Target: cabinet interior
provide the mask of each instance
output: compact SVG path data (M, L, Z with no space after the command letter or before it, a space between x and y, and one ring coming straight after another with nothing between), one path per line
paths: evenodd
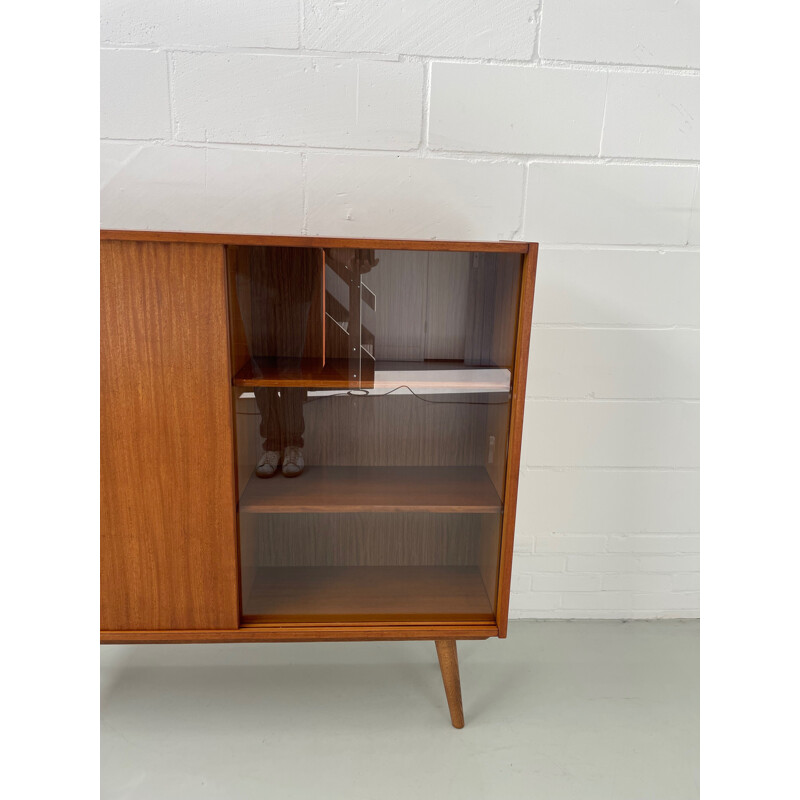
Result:
M231 379L235 422L242 614L244 623L309 622L492 621L495 617L522 260L518 253L375 250L344 248L228 246L227 253ZM289 401L302 410L304 473L297 478L258 478L254 469L262 453L263 408Z

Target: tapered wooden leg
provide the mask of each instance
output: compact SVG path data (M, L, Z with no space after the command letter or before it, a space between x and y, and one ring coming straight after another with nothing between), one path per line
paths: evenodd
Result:
M435 644L452 723L454 728L464 728L464 720L456 644L456 640L436 640Z

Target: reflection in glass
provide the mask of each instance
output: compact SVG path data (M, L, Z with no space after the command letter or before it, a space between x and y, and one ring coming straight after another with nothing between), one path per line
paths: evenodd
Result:
M251 621L343 619L351 622L408 618L488 621L495 612L514 354L522 259L514 254L306 248L229 247L229 287L238 480L243 614Z

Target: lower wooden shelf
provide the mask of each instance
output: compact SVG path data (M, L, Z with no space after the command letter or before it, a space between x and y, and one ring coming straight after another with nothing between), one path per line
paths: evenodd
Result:
M488 596L478 567L435 566L431 567L260 567L256 572L253 588L244 603L243 624L284 622L301 623L326 622L467 622L486 623L495 621L491 600Z
M309 466L300 477L287 479L280 475L265 480L253 475L246 486L239 505L240 512L269 513L424 511L438 513L494 513L502 510L502 502L485 468L481 467L363 467Z

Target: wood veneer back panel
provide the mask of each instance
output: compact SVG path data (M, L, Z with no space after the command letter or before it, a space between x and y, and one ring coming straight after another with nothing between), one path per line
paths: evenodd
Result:
M324 358L324 253L320 248L256 247L246 249L245 256L249 261L252 336L251 355L271 357L298 357L301 353L304 358L312 359L322 365Z
M314 398L305 404L305 456L307 464L350 466L452 466L483 465L485 449L485 406L426 402L414 396L395 394L390 396L354 397L337 396ZM469 400L469 396L451 395L437 399Z
M226 271L224 247L217 245L105 241L101 243L101 628L108 630L227 629L238 627L239 611L229 352L226 313Z
M360 512L351 514L242 514L255 520L255 535L258 541L257 565L273 567L288 566L466 566L478 564L478 539L484 527L499 529L500 514L473 515L410 513L385 514Z

